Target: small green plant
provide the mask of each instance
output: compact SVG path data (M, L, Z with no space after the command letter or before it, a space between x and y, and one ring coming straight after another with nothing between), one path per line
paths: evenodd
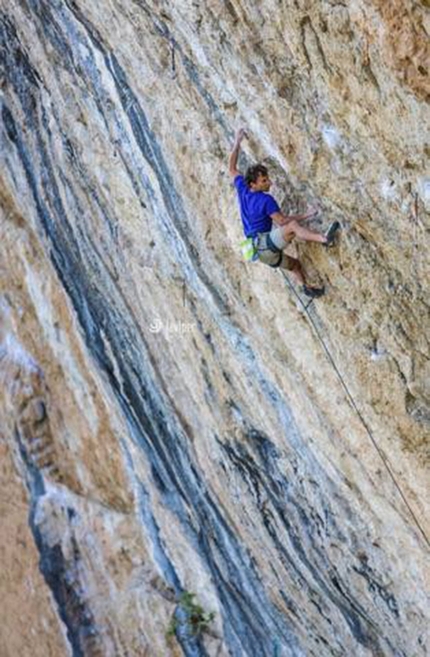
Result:
M194 601L195 595L196 594L185 591L181 596L179 603L187 614L188 618L188 622L192 634L196 636L208 630L210 623L215 619L215 613L213 612L206 613L202 607Z
M166 632L166 638L169 640L173 638L176 632L178 626L178 622L174 615L172 615L169 625Z
M210 623L215 619L215 612L205 612L202 606L195 602L195 594L184 590L178 601L178 606L171 618L166 634L166 639L171 639L175 634L179 627L180 623L176 615L178 607L182 609L186 616L185 626L192 636L198 637L209 629Z

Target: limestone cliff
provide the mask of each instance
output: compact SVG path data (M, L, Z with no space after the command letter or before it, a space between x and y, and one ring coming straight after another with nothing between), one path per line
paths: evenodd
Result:
M0 282L0 524L0 657L224 655L262 657L283 656L422 657L429 651L429 429L430 425L429 234L430 221L429 62L430 9L428 1L242 0L0 0L1 219ZM337 218L343 229L335 249L300 243L294 246L314 281L326 284L327 294L306 311L279 272L240 260L241 226L226 166L234 130L244 124L251 134L239 165L258 160L270 165L276 196L288 212L318 203L323 213L310 224L321 231ZM206 613L216 613L206 632L192 634L180 594L190 590Z

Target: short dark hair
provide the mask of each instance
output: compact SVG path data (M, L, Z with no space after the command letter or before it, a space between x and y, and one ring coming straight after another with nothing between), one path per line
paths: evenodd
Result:
M248 186L252 183L256 183L259 176L260 175L268 176L268 172L267 168L261 164L255 164L257 165L250 166L247 170L245 176L245 181Z

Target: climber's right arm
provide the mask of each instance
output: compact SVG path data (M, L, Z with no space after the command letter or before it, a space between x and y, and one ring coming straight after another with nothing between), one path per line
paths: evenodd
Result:
M240 148L243 138L247 137L247 133L242 127L236 134L234 145L229 157L229 174L234 178L241 173L237 170L237 165Z

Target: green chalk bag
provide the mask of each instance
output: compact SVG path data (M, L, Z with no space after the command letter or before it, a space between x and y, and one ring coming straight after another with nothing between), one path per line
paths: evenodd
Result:
M240 246L243 257L245 261L254 261L258 259L258 252L256 248L254 243L254 239L251 237L240 242Z

